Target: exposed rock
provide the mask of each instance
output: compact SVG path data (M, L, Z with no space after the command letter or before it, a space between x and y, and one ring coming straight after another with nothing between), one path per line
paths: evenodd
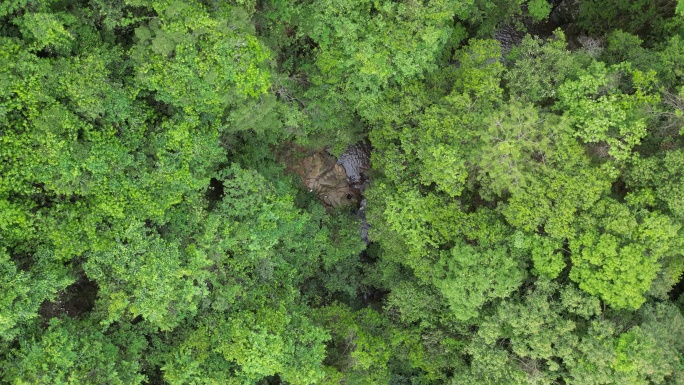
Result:
M337 159L325 149L310 151L298 146L291 144L288 149L277 156L286 166L287 171L298 174L304 187L310 192L315 193L322 203L331 208L343 206L358 207L356 214L361 220L360 235L364 242L369 243L368 233L369 227L365 215L366 201L363 197L363 193L368 183L366 172L371 168L370 157L370 146L366 143L358 143L351 146Z
M359 202L360 192L351 185L344 167L338 163L335 158L324 151L319 151L304 159L302 163L302 171L305 172L302 179L307 189L311 192L316 193L319 198L326 204L333 207L337 207L345 205L357 205Z
M308 152L302 148L294 145L281 156L281 160L286 166L287 170L299 175L304 186L309 192L315 193L320 200L329 207L352 206L358 206L360 199L360 191L350 184L345 168L331 155L324 149Z

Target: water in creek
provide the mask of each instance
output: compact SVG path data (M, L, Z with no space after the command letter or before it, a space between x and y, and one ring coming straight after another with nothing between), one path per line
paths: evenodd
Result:
M366 205L366 200L362 195L369 181L367 171L371 168L370 155L371 149L369 143L361 142L348 147L344 153L339 156L337 163L343 166L348 177L349 182L351 186L359 191L361 200L357 212L357 216L361 219L360 232L361 238L365 243L369 243L368 233L370 225L367 222L365 213Z
M349 146L345 151L337 160L338 164L342 165L351 184L356 186L363 191L363 184L365 180L364 174L370 169L370 147L367 143L362 142Z

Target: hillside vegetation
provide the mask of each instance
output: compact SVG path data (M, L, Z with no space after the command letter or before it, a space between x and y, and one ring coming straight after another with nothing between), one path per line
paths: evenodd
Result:
M684 384L684 28L684 0L60 0L4 0L0 10L0 384L449 385L507 385ZM371 168L353 185L345 186L343 168L333 160L356 142L370 149ZM316 173L300 165L318 164Z

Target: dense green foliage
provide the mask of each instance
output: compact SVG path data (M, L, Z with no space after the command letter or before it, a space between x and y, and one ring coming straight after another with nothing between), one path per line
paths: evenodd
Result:
M0 384L446 384L684 384L684 174L684 1L670 0L424 0L125 0L9 0L0 3L0 276ZM370 244L359 237L360 219L348 208L331 210L301 188L275 155L288 146L314 149L326 146L336 155L359 140L369 140L373 149L370 185L365 191ZM503 27L520 31L513 44L501 44Z

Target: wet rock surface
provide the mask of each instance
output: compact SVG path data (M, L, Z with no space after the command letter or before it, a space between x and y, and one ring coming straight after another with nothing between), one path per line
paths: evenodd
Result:
M364 175L370 168L370 147L367 143L361 142L348 147L344 153L338 158L337 163L343 166L351 184L363 184L364 180Z
M501 45L503 55L507 54L512 48L520 44L525 36L525 32L519 30L513 25L509 24L505 24L500 27L496 32L495 30L494 39L497 40Z

